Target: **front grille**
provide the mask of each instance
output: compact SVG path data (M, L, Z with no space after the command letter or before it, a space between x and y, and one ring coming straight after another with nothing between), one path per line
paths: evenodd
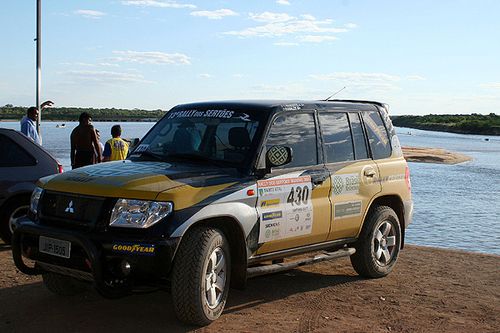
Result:
M95 227L102 218L103 212L106 205L106 198L95 197L53 192L45 192L41 197L39 206L41 221L51 225L66 224L71 224L76 226Z

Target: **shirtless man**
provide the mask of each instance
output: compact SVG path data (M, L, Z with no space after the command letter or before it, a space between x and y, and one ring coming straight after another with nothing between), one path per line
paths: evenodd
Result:
M94 128L91 124L91 115L84 111L79 118L79 124L72 132L70 137L71 141L71 164L73 169L101 162L102 158L102 152L98 142L97 136Z

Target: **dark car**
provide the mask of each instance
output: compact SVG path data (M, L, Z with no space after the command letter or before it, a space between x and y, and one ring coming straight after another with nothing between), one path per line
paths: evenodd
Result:
M0 238L6 243L10 243L14 224L17 219L27 213L29 206L31 193L35 187L35 183L39 178L56 173L62 173L63 169L62 166L53 156L40 146L36 144L20 132L10 129L0 128Z

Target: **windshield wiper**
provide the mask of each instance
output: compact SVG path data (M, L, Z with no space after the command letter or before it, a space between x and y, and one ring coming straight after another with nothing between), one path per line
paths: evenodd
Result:
M165 156L161 154L155 153L151 151L147 150L145 150L139 153L141 157L145 156L154 158L155 160L164 161L165 161Z
M218 166L233 166L234 163L222 160L214 159L204 155L188 153L170 153L166 156L167 160L168 158L181 159L187 161L198 161L208 163Z

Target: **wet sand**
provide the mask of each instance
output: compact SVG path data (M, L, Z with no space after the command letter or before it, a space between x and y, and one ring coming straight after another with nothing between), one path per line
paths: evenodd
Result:
M407 161L412 162L432 163L451 164L455 164L464 162L472 160L472 158L466 155L461 154L456 152L453 152L438 148L412 147L402 147L403 154Z

